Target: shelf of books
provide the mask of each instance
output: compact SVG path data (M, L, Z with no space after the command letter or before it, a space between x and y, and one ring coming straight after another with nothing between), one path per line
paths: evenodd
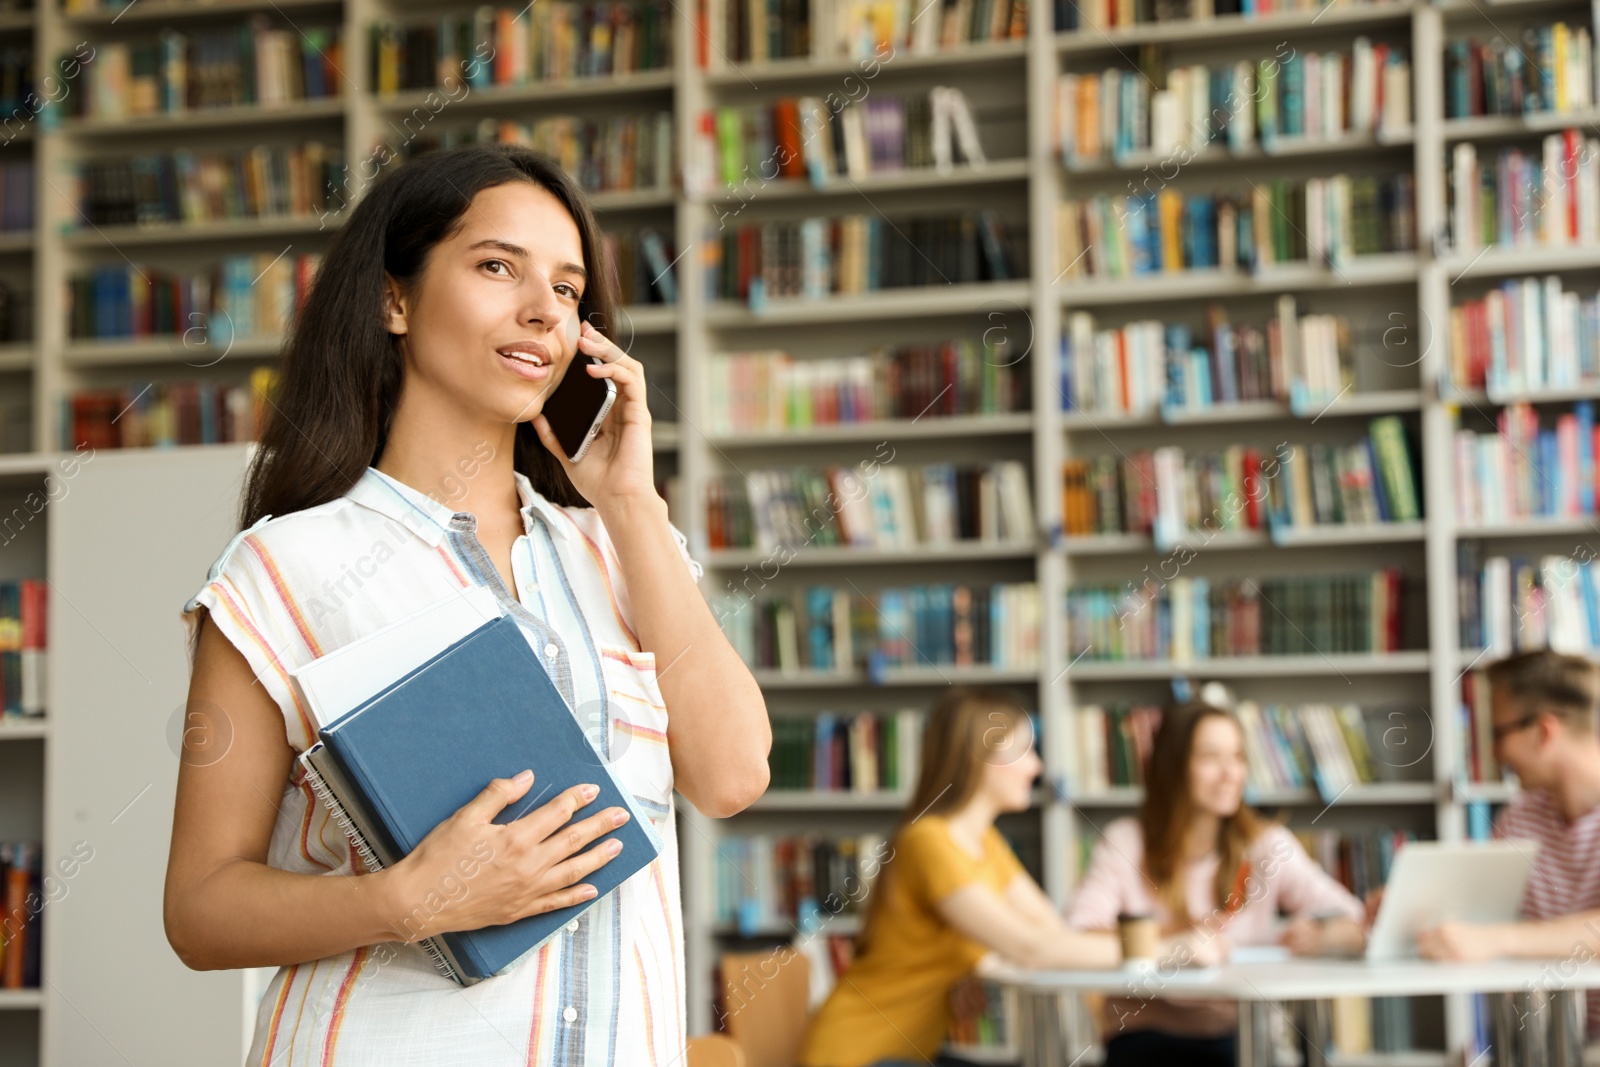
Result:
M1038 491L1037 361L1029 356L1034 304L1027 23L1021 3L926 12L900 4L892 37L877 37L847 4L813 3L775 25L759 3L710 0L691 68L688 232L698 245L685 273L685 350L708 353L683 365L689 422L681 452L695 546L708 566L706 589L724 630L757 674L773 719L772 788L757 804L727 821L688 816L684 840L691 1031L712 1026L718 1010L710 994L719 956L810 935L813 966L845 967L876 869L913 796L924 711L953 682L1001 687L1037 714L1045 659ZM1029 810L1003 819L1001 828L1036 875L1044 874L1043 793ZM1004 1034L975 1020L956 1035L961 1047L1004 1045Z
M1446 215L1447 33L1465 14L1396 3L1258 5L1236 0L1060 2L1048 57L1052 307L1057 318L1060 479L1040 506L1061 559L1062 632L1045 730L1068 843L1059 853L1069 887L1108 820L1129 815L1141 799L1140 767L1165 703L1206 690L1237 701L1251 763L1247 801L1290 825L1325 866L1358 893L1380 883L1395 847L1406 839L1461 836L1467 808L1482 808L1458 762L1456 630L1453 609L1456 528L1438 517L1453 508L1452 436L1440 374L1461 335L1438 296L1457 278L1497 279L1523 248L1479 259L1436 239ZM1355 1001L1339 1006L1334 1045L1345 1061L1434 1061L1477 1040L1472 1004L1461 1001ZM1522 268L1534 272L1592 262L1568 247L1565 259ZM1532 510L1467 520L1502 524L1541 516Z
M51 742L46 685L48 502L60 494L71 471L55 467L48 459L31 456L0 457L0 541L7 551L0 553L0 1060L33 1064L40 1043L45 1005L41 964L42 929L46 921L43 846L45 835L45 746Z

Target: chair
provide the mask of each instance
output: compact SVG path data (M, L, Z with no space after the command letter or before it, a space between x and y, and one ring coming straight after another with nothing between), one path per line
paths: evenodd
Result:
M687 1067L747 1067L747 1061L743 1050L737 1042L723 1034L713 1034L689 1038L687 1045Z
M809 1019L810 964L806 957L784 945L765 952L723 954L719 967L725 1029L743 1050L748 1067L794 1067Z

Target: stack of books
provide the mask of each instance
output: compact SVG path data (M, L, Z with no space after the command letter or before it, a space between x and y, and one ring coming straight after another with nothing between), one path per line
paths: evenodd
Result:
M494 816L493 823L509 823L584 782L599 787L596 795L570 815L577 822L618 806L631 818L600 836L618 841L622 851L584 879L597 890L591 899L500 924L421 936L418 942L445 975L464 987L504 972L657 858L662 843L651 819L669 817L670 802L658 813L618 783L589 733L540 663L521 624L501 609L485 586L475 586L446 595L442 600L290 670L297 693L317 724L317 740L297 759L310 787L349 839L367 873L392 867L414 851L433 830L481 793L485 782L531 770L538 787ZM428 915L444 905L433 894L404 919L412 941L429 928ZM464 879L474 878L475 864L460 867Z

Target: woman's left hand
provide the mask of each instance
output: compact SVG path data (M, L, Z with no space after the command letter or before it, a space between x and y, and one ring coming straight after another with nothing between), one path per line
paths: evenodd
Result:
M586 321L581 324L578 349L565 373L585 373L596 378L611 378L618 393L594 440L579 463L569 461L542 411L531 420L543 445L554 454L579 492L597 508L605 501L629 497L657 497L653 475L653 452L644 367ZM582 355L591 355L602 361L599 365L583 366Z

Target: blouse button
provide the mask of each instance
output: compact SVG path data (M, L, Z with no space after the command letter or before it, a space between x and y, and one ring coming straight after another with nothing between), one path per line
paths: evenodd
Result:
M579 924L577 919L573 919L566 924L565 929L569 932L575 932L578 930Z
M553 643L546 645L544 650L547 657L552 658L556 658L559 654L559 648Z
M577 1012L575 1007L569 1005L563 1009L563 1018L565 1022L572 1023L577 1017Z

